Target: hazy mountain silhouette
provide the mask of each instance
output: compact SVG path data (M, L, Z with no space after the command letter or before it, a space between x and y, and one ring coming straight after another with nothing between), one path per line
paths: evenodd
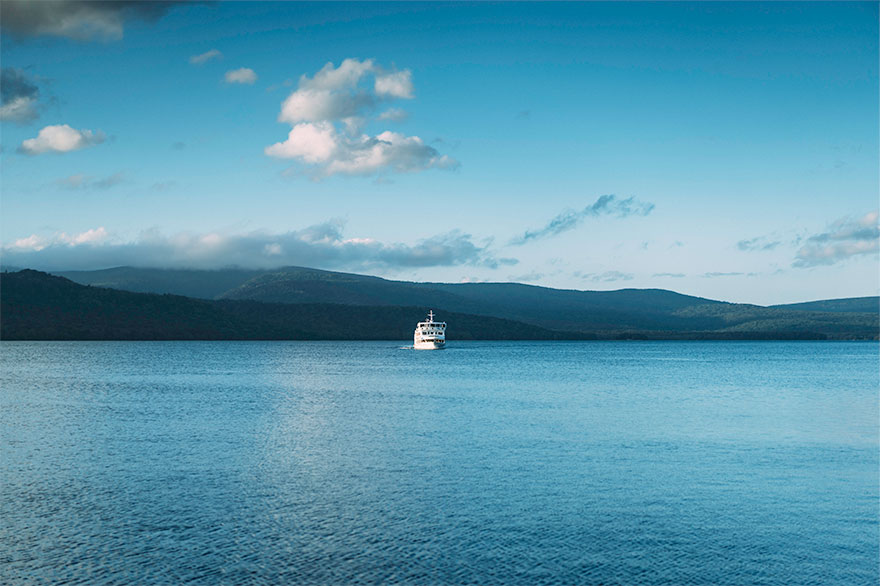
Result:
M639 332L654 337L672 337L689 332L741 333L748 332L760 337L768 335L811 335L837 337L876 337L878 321L878 297L821 301L769 307L722 302L659 289L623 289L615 291L585 291L556 289L515 283L479 283L457 284L395 281L376 277L297 267L289 267L272 270L182 270L121 267L100 271L77 271L58 273L80 283L139 292L168 293L208 299L241 300L290 304L326 304L422 307L482 316L504 318L556 331L579 332L606 337Z
M325 304L276 304L233 300L211 301L166 294L135 293L106 288L79 285L67 279L35 271L25 270L20 272L0 274L0 338L7 340L168 340L281 339L304 340L327 339L362 339L409 340L416 322L426 317L424 308L388 306L379 307ZM592 338L587 334L559 332L503 319L448 312L441 317L451 322L450 333L456 339L532 339L543 340Z

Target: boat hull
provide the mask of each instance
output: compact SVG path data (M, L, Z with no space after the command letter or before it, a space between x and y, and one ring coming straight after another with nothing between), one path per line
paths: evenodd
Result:
M437 350L445 348L445 341L420 341L414 343L413 349L424 350Z

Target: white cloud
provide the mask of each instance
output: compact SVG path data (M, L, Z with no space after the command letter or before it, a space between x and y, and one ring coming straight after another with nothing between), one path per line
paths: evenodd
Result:
M305 121L325 121L338 120L355 116L362 110L372 106L374 101L372 96L364 92L352 92L338 93L331 90L321 89L304 88L291 93L283 103L278 121L293 124Z
M456 161L445 155L440 155L434 148L424 144L418 136L408 136L386 130L375 137L364 135L357 140L348 142L345 146L343 155L338 157L329 163L326 168L326 174L340 173L353 174L372 174L384 168L389 168L399 172L415 171L430 168L452 168L457 165Z
M278 121L293 124L305 121L332 121L357 116L361 113L374 109L382 99L412 98L411 73L407 70L384 75L371 59L361 61L349 58L344 60L337 68L329 62L311 78L305 75L300 77L298 88L284 100ZM370 75L374 76L373 93L368 85L361 83Z
M375 92L378 96L409 99L413 98L413 86L411 78L411 73L408 69L402 71L378 75L375 77Z
M18 150L26 154L35 155L50 152L64 153L82 149L94 145L102 143L106 138L101 131L95 132L88 130L77 130L65 124L44 127L35 138L24 140Z
M14 251L18 250L27 251L39 251L46 247L49 243L47 240L35 234L34 234L25 238L15 240L9 245L3 248L6 250L10 250Z
M222 58L222 53L216 49L212 49L202 54L191 56L189 59L189 63L195 65L201 65L207 62L212 60Z
M397 99L411 99L413 95L412 75L409 70L387 72L371 60L346 59L337 68L329 62L312 77L301 76L298 86L283 102L278 120L292 125L287 140L265 147L264 152L271 157L295 159L315 167L315 175L319 177L336 174L369 175L385 171L408 172L434 168L446 169L456 167L458 162L427 145L419 136L408 136L388 131L373 136L360 131L379 105ZM401 109L392 108L378 116L377 120L400 120L407 115Z
M332 221L281 234L261 232L234 234L215 232L203 234L182 233L166 236L155 230L143 231L136 239L128 241L113 237L102 227L72 235L61 233L48 237L34 235L17 240L3 247L4 263L46 270L89 269L123 266L194 268L219 268L231 266L250 268L268 268L295 265L329 269L360 270L466 265L496 268L501 265L516 264L516 259L497 259L488 246L476 244L470 235L456 231L436 235L413 244L385 243L372 238L345 238L339 221Z
M798 250L792 266L800 268L805 268L820 265L828 265L843 261L853 257L868 254L876 254L880 248L880 225L878 221L880 214L876 211L872 211L859 218L845 217L837 220L831 224L826 232L817 234L808 238L806 244Z
M10 252L13 254L18 253L39 252L50 247L75 247L83 245L93 245L103 243L109 236L104 226L77 234L69 235L63 232L57 234L50 238L42 237L36 234L15 241L11 244L4 247L4 253Z
M257 79L257 75L251 68L240 68L238 69L227 71L224 77L226 83L249 84L253 84Z
M299 158L308 163L321 163L329 160L337 150L338 139L335 129L332 124L326 122L298 124L292 128L286 141L266 147L265 153L270 156L281 158Z
M74 246L86 244L97 244L105 241L108 237L108 233L104 227L100 227L95 229L91 229L76 235L68 236L66 234L62 234L60 238L62 242L64 242L70 246Z
M321 174L326 176L338 173L353 175L370 175L384 169L390 169L397 172L417 171L429 168L451 168L457 165L456 161L445 155L440 155L434 148L424 144L419 137L410 137L387 130L375 137L364 135L353 137L338 133L330 122L305 123L294 126L286 141L265 148L266 155L282 158L298 158L308 163L324 163Z
M344 60L339 67L334 67L330 61L310 79L304 74L300 79L300 88L307 88L331 90L339 90L356 86L364 75L374 70L374 62L370 59L360 61L350 58Z

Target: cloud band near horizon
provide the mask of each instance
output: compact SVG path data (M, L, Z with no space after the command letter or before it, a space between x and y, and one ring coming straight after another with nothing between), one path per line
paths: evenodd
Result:
M398 243L384 243L371 238L344 238L342 222L330 221L299 230L276 234L256 231L244 234L207 233L203 234L183 233L167 236L154 229L141 232L136 239L128 241L115 238L103 226L78 234L58 233L50 237L32 235L2 246L2 260L4 265L46 270L91 270L121 266L164 268L215 269L233 267L261 269L295 265L315 268L363 271L374 269L397 269L465 265L493 268L518 263L516 259L497 257L489 248L491 243L477 244L470 235L456 230L424 239L413 245Z

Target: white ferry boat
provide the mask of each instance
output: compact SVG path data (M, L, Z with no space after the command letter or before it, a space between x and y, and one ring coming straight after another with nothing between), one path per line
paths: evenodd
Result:
M433 311L430 310L427 321L419 322L414 332L414 349L441 349L445 348L445 336L446 322L435 322Z

